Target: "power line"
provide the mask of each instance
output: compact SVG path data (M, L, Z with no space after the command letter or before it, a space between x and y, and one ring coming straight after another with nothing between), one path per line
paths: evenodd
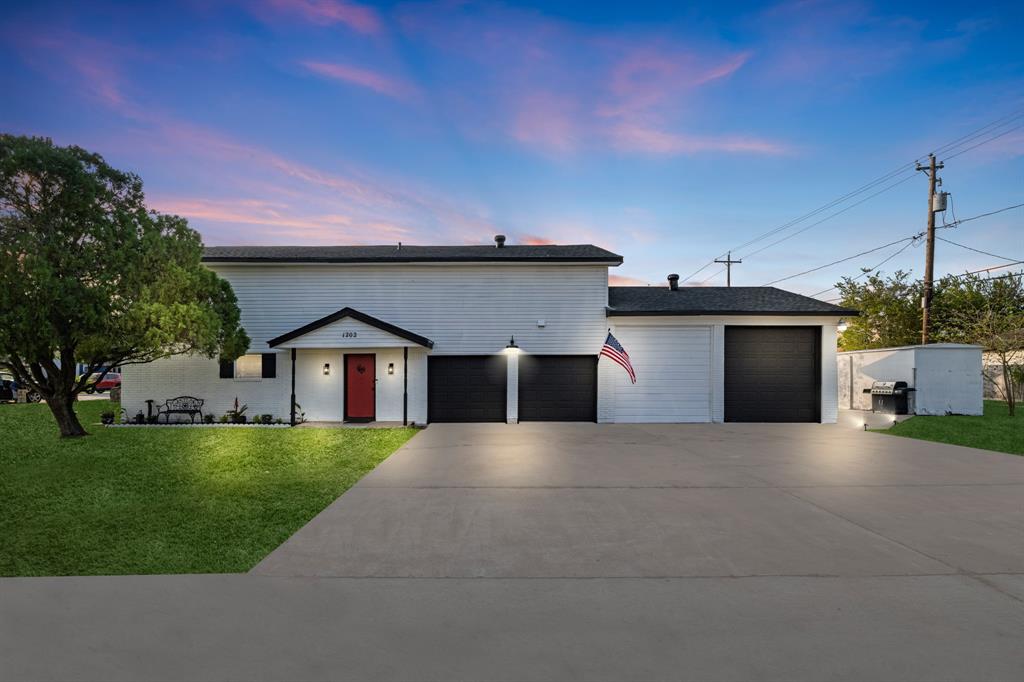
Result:
M922 235L919 234L914 237L908 239L912 240L896 251L871 268L862 268L862 273L850 278L852 282L858 280L877 270L883 265L903 253L906 249L915 244ZM815 297L837 288L837 286L833 286L826 289L812 294L811 297Z
M871 189L915 167L922 156L912 162L905 164L862 186L837 198L818 208L752 239L730 250L739 250L787 229ZM1004 116L937 148L934 153L938 154L948 152L964 144L993 133L1000 128L1019 119L1024 117L1024 109L1020 109ZM1019 128L1024 127L1023 123L981 141L948 157L952 158L999 138ZM686 277L683 281L689 281L712 265L714 258ZM912 177L916 177L916 173L874 194L870 198L890 189ZM742 257L749 257L786 240L781 239L768 246ZM845 209L816 222L817 225L849 209ZM721 273L717 273L705 279L703 283ZM805 228L793 235L798 234L810 228ZM853 205L858 205L867 199ZM721 258L725 253L715 258Z
M944 228L954 228L964 223L972 221L981 218L1001 213L1018 208L1024 207L1024 203L1014 205L963 219L956 219L952 222L941 226Z
M917 238L915 237L906 237L860 253L844 258L798 273L774 280L761 286L770 286L780 282L795 278L845 262L861 256L876 252L885 248L910 240Z
M958 247L978 253L1008 261L1021 262L1017 259L1003 256L972 247L941 237L937 237L937 239Z

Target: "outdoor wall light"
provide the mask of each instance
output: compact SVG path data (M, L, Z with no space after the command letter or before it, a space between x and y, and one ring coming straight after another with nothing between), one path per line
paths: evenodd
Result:
M515 343L514 336L512 336L509 343L505 349L506 353L513 355L519 353L519 346Z
M387 368L387 372L390 376L394 374L394 363L389 363Z
M323 375L325 376L329 376L330 374L330 364L328 363L324 363L323 368Z

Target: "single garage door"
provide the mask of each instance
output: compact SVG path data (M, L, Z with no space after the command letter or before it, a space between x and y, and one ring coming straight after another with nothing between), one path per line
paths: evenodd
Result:
M749 327L725 326L725 384L724 388L725 418L726 422L820 422L820 357L821 327Z
M519 360L519 421L596 421L597 356L582 356L534 355L522 354Z
M428 360L428 422L504 422L506 418L506 393L507 361L504 355L488 356L431 356Z
M637 376L637 384L632 384L624 370L608 358L602 358L599 362L608 364L608 370L601 370L604 376L612 375L610 381L614 382L614 395L610 399L613 421L625 423L658 423L711 422L711 364L712 332L708 326L634 326L620 325L613 333L628 352Z

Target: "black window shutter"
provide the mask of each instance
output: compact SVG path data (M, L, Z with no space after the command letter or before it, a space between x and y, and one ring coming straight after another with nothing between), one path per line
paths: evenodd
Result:
M233 378L234 372L233 361L229 360L220 360L219 367L219 378Z
M276 361L277 353L264 353L262 356L262 378L276 378Z

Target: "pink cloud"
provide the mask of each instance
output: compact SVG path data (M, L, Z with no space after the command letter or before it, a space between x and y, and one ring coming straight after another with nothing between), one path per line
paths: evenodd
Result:
M648 286L650 282L636 278L614 274L609 274L608 279L609 286Z
M739 136L695 135L687 135L633 125L625 124L611 130L611 137L616 148L626 152L637 152L655 155L678 155L708 152L742 153L746 154L777 155L791 153L790 149L779 143L763 139Z
M296 16L314 24L327 25L341 23L358 32L365 34L379 34L382 29L382 23L376 11L368 6L342 0L268 0L267 6L278 13Z
M383 95L399 99L408 99L416 95L417 89L410 83L366 69L345 64L310 61L305 61L301 64L308 70L321 76L366 88Z
M552 245L557 243L554 240L544 237L533 235L525 235L520 239L520 243L527 245Z
M571 151L578 145L579 127L574 118L575 103L572 98L548 93L537 93L524 98L512 122L510 133L511 137L519 142L553 152L562 153Z

